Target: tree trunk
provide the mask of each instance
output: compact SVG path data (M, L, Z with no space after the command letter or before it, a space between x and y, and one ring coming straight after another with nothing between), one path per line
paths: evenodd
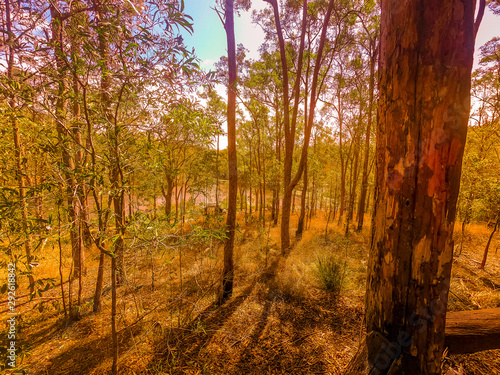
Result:
M377 194L368 270L366 302L366 336L381 335L391 344L382 348L382 353L371 367L376 373L421 374L439 374L444 344L445 315L447 304L453 253L452 238L470 105L471 72L474 47L473 19L474 9L472 0L406 0L382 0L381 39L379 67L380 76L379 125L377 131ZM377 351L376 346L367 345L369 354Z
M58 94L57 94L55 115L57 132L62 154L63 174L65 178L66 189L65 189L67 204L69 232L72 249L73 273L73 278L80 278L82 271L82 245L79 227L79 209L77 195L77 185L74 177L75 167L75 163L69 143L70 136L68 128L64 124L66 113L66 98L67 93L66 72L66 67L62 57L65 53L63 49L64 42L63 31L63 22L60 11L51 5L50 9L52 21L51 19L52 42L55 53L56 66L58 74Z
M301 238L304 228L304 220L306 216L306 199L307 191L308 179L308 175L307 160L306 163L304 170L303 179L303 185L301 197L301 210L300 215L298 221L298 226L296 232L296 238L299 239Z
M216 207L219 207L219 137L220 135L218 131L217 135L216 148L217 146L216 161L216 188L215 197Z
M378 50L376 47L376 39L371 41L370 71L369 84L368 118L365 136L365 146L363 166L361 189L358 207L358 216L357 231L361 231L364 223L365 208L368 186L369 171L368 173L369 160L370 140L371 135L372 119L375 85L375 67Z
M228 50L228 68L229 72L228 83L227 127L228 129L228 173L229 177L228 198L228 208L226 222L226 238L224 246L224 254L221 290L219 296L219 303L222 303L231 297L233 290L234 274L233 253L236 224L237 179L236 129L236 82L237 78L236 55L236 51L234 29L234 0L225 0L225 22L224 26L226 31Z
M249 178L250 176L249 181L249 211L250 217L252 214L252 144L250 141L249 146Z
M175 200L175 220L179 219L178 218L179 212L179 202L181 187L179 187L180 177L177 177L175 181L175 192L174 196ZM181 185L182 187L182 184Z
M464 218L463 219L461 229L461 236L459 252L459 256L462 254L464 238L465 236L465 230L466 226L469 222L472 209L473 199L474 201L474 195L472 187L471 188L468 199L466 203Z
M338 223L340 226L344 212L345 204L346 180L346 175L347 163L344 162L343 139L342 135L343 127L343 121L341 95L340 81L339 79L338 97L337 95L339 118L339 148L340 164L341 172L340 191L339 216Z
M348 236L349 232L349 226L353 218L357 184L358 176L359 153L360 143L360 139L357 133L353 140L354 145L352 146L354 147L353 154L354 152L353 159L351 164L350 181L350 189L349 194L348 207L346 217L346 222L345 235ZM361 121L361 109L360 107L359 124Z
M239 188L240 196L240 211L243 211L244 207L244 190L243 186L240 185L240 190Z
M275 116L277 136L276 143L276 152L277 158L279 165L281 162L281 136L282 138L280 116L278 108L279 108L279 104L277 101L276 107L276 111ZM275 201L275 206L273 220L273 225L277 226L280 209L280 182L281 176L278 176L277 178L275 190Z
M288 67L285 47L285 43L281 26L278 4L277 0L264 0L272 5L278 38L281 62L281 66L283 77L282 81L283 93L284 124L285 140L285 151L283 180L284 184L284 195L282 205L281 240L281 247L282 253L286 253L290 246L290 236L289 229L291 210L292 196L295 185L291 185L292 179L293 152L295 144L295 132L299 102L300 86L300 76L302 72L303 57L305 40L307 9L307 2L303 1L303 11L299 53L297 67L297 75L294 90L294 103L292 116L290 116L290 109Z
M315 109L318 97L317 93L318 85L318 80L326 37L327 29L334 5L334 1L330 0L321 31L312 80L308 118L304 131L303 142L300 159L297 172L292 180L292 175L293 153L295 145L295 135L300 93L300 86L303 62L306 29L307 25L307 1L303 0L303 9L300 42L297 64L297 73L295 78L293 111L291 118L289 113L288 82L288 75L287 60L283 35L280 22L278 4L277 0L264 0L272 5L278 38L283 78L284 113L285 143L284 179L284 196L282 206L281 243L281 249L283 254L287 253L290 247L290 236L289 229L291 210L291 201L293 192L295 187L300 180L303 172L308 153L309 143L314 120Z
M31 239L28 222L28 210L26 200L26 194L23 177L24 173L22 165L21 140L15 110L17 106L15 96L11 95L9 99L9 104L11 111L9 115L13 132L13 136L15 160L15 173L17 181L19 200L21 207L21 216L23 232L25 236L24 245L27 259L27 263L31 262ZM10 6L10 0L5 0L5 6L6 20L8 53L7 60L7 76L10 82L14 80L14 65L15 55L13 38L11 13ZM29 273L28 277L30 293L35 294L35 281L33 275Z
M166 175L167 189L165 190L162 185L161 187L162 191L162 195L164 196L165 202L165 214L167 218L169 218L171 214L172 206L172 200L174 185L174 180L167 172Z
M191 178L187 177L184 183L183 191L182 208L182 224L186 223L185 222L186 206L186 199L188 186L189 180ZM218 205L217 206L218 208Z
M480 269L484 269L485 265L486 265L487 257L490 245L494 235L500 223L500 213L499 213L495 224L493 230L490 235L486 246L484 252L482 261L480 267Z

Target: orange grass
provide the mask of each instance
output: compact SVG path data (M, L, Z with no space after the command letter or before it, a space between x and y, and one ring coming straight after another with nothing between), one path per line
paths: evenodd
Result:
M355 352L363 331L363 305L369 238L368 225L358 234L351 229L349 239L344 237L344 228L335 221L329 225L329 235L325 236L326 217L319 212L289 254L282 258L279 246L279 227L269 226L269 217L265 228L260 227L256 216L245 226L244 217L240 217L235 252L235 288L233 298L221 307L214 304L220 274L221 242L216 240L188 241L185 245L160 252L150 248L132 248L126 253L128 278L127 284L118 289L119 374L227 374L280 373L293 374L310 373L339 374ZM108 374L111 366L109 258L106 265L102 313L91 313L99 253L94 248L87 253L87 274L83 280L83 296L79 321L72 322L65 318L62 310L60 285L46 292L43 299L37 297L30 303L26 297L19 299L19 324L22 349L28 356L21 364L34 375ZM462 255L455 255L449 305L451 310L472 309L500 306L499 288L500 276L499 254L494 253L500 242L498 238L494 238L485 270L477 269L490 230L483 225L472 224L467 227ZM331 255L341 260L346 280L339 296L334 296L324 290L315 274L316 258L325 255ZM51 277L59 280L59 249L49 243L39 255L40 266L35 269L36 277ZM477 352L475 356L456 356L447 359L447 363L463 367L471 374L493 374L500 368L497 360L480 366ZM63 260L66 298L70 263L69 246L65 243ZM27 284L21 279L19 294L27 294ZM455 244L461 241L461 227L456 226ZM293 237L298 216L293 214L291 233ZM77 283L73 282L72 292L75 299ZM42 304L43 311L36 310Z

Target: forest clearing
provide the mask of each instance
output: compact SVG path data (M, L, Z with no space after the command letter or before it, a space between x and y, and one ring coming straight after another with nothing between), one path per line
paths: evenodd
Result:
M0 371L5 375L304 374L382 375L500 375L500 67L499 0L0 0L0 320Z

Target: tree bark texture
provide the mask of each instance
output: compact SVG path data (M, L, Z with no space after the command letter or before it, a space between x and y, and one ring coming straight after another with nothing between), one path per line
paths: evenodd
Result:
M372 368L383 374L389 373L392 360L398 368L398 374L439 374L444 343L445 318L453 253L452 238L470 105L471 72L474 46L473 20L474 8L473 0L382 0L381 39L379 67L380 76L379 125L377 132L376 204L368 270L366 305L366 323L368 336L373 332L381 333L392 344L389 363L373 363Z
M446 330L445 345L448 349L448 353L453 355L458 354L474 353L479 351L500 349L500 308L469 311L449 312L446 321ZM379 374L382 372L376 368L370 370L370 364L384 361L389 363L391 359L391 354L397 350L396 346L379 333L373 330L366 338L344 372L344 375L374 374ZM388 373L396 375L401 373L401 366L402 362L400 360L392 365ZM368 348L372 348L370 354Z

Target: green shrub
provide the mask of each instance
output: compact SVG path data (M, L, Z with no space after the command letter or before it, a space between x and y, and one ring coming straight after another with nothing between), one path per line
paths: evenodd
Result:
M331 256L318 257L315 264L316 267L315 272L316 276L323 287L327 290L335 294L339 294L344 280L346 263L342 264L336 257L329 255Z

